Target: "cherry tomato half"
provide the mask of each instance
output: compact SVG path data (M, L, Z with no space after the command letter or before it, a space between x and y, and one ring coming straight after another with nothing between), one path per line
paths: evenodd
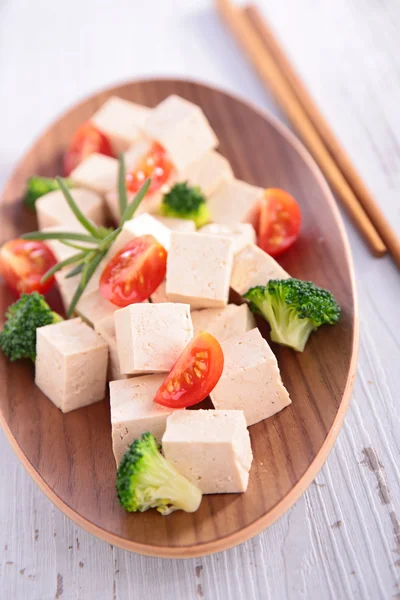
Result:
M7 286L18 296L23 293L29 293L36 291L44 294L54 285L54 277L49 278L45 283L41 284L41 279L45 273L57 263L56 259L51 251L46 244L40 241L31 241L19 239L15 239L4 244L0 250L0 272Z
M68 148L64 156L64 175L67 176L87 157L91 154L98 153L113 157L114 155L111 145L107 137L92 124L89 121L84 123L75 131Z
M167 181L173 169L173 165L169 159L166 151L158 142L153 142L148 152L141 159L133 172L127 173L126 178L127 189L131 192L137 193L147 178L151 178L151 182L149 190L147 194L150 195L161 188Z
M264 197L261 203L259 226L258 245L266 252L272 256L276 256L280 254L290 247L296 240L299 234L301 223L301 213L299 205L291 195L283 190L276 188L267 188L264 193Z
M205 399L213 389L221 377L224 364L224 357L222 349L219 343L211 334L204 332L199 332L188 345L180 356L155 396L155 402L166 407L177 408L184 408L198 403Z
M157 288L165 278L167 253L164 247L151 235L145 235L134 239L121 249L110 261L106 266L101 276L100 283L100 293L108 300L117 306L124 307L130 304L142 302L147 299Z

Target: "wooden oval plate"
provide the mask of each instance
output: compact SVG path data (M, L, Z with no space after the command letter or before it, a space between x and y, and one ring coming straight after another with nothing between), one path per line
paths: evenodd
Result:
M14 449L31 476L55 505L83 528L117 546L144 554L165 557L194 557L220 551L242 542L260 532L288 510L315 477L331 450L348 406L355 376L358 340L358 323L352 262L344 229L332 196L321 174L305 149L291 133L271 116L228 94L194 82L171 80L150 80L126 84L98 94L76 106L50 127L20 162L8 183L1 199L1 237L3 241L36 228L35 218L21 204L20 200L28 177L34 174L55 175L61 173L62 152L76 127L90 116L112 94L152 107L171 94L178 94L202 107L220 141L219 149L229 160L237 177L259 186L282 187L294 195L301 205L304 221L300 240L282 258L282 266L295 277L310 280L332 291L342 308L341 322L335 327L324 327L312 336L303 355L274 345L284 382L292 399L292 405L273 417L250 428L254 459L247 493L204 496L199 510L192 515L178 511L165 518L153 510L142 514L128 514L119 506L115 491L115 463L112 453L108 400L64 415L35 387L33 364L11 363L0 353L1 382L0 415L2 425ZM0 292L2 314L12 299L2 285Z

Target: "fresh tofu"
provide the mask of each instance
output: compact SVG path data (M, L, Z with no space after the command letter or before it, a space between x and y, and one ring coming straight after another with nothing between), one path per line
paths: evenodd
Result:
M57 226L63 226L64 231L70 227L75 228L79 226L79 222L69 206L61 190L54 190L39 198L35 204L39 228L41 230ZM77 205L85 216L98 226L104 224L105 216L103 201L99 195L92 191L86 189L76 188L72 188L70 192Z
M270 279L285 279L291 277L271 256L254 244L248 244L236 253L234 257L231 281L231 286L234 291L241 295L245 294L250 288L259 285L266 285Z
M64 244L58 240L45 240L46 245L50 248L55 257L58 263L71 257L79 252L79 251ZM87 230L76 219L76 223L73 225L68 225L68 232L81 233L88 234ZM57 233L66 231L65 225L58 225L56 226L49 227L42 229L43 233ZM80 245L84 245L90 246L90 244L85 244L85 242L76 242Z
M135 238L144 235L151 235L162 245L167 249L169 248L171 230L156 218L147 213L143 213L124 223L122 230L109 249L104 260L106 263L118 253L125 246Z
M176 302L188 302L192 308L209 308L226 306L228 302L229 284L233 261L233 244L231 238L195 233L172 232L167 261L167 277L166 290L169 300Z
M199 159L188 166L184 171L179 174L179 180L186 181L192 186L198 186L206 197L210 196L223 184L233 179L234 175L230 165L225 157L215 151L210 151Z
M212 194L208 200L207 204L210 214L210 220L216 223L231 226L244 222L255 224L259 210L260 200L262 199L264 191L263 189L237 179L232 179L219 187L216 192Z
M153 216L169 229L173 231L179 231L187 233L191 233L196 231L196 226L194 221L188 219L184 219L169 217L164 217L157 215Z
M164 280L155 291L151 296L151 301L156 304L161 303L165 303L169 302L166 292L166 280Z
M276 358L266 341L257 328L240 335L226 340L221 344L224 355L224 369L220 379L210 395L214 407L219 410L243 410L248 426L267 418L280 411L291 403L289 395L282 382Z
M114 158L97 153L92 153L85 159L71 172L70 177L75 184L94 191L104 196L108 191L117 189L118 173L118 160Z
M194 336L201 331L206 331L215 337L220 343L225 340L242 334L252 329L256 326L254 317L247 304L239 305L230 304L223 308L216 308L197 310L192 311L191 314Z
M79 318L38 328L37 334L36 384L47 397L59 408L65 413L102 400L105 396L108 350L106 342Z
M167 417L174 411L153 402L157 391L165 379L165 375L153 374L110 382L110 397L111 417L113 450L118 468L122 458L134 440L140 438L143 433L150 432L159 443L165 431Z
M189 411L176 411L167 418L166 430L162 439L162 447L166 459L173 464L178 471L197 486L204 494L245 492L248 486L249 473L253 458L250 440L243 411L239 410L193 410Z
M171 95L154 108L144 124L144 133L151 139L158 141L166 150L171 160L179 173L216 147L218 143L217 137L211 128L202 110L196 105L176 95Z
M95 331L100 334L107 344L109 353L108 370L108 380L113 381L121 379L126 379L126 376L121 374L119 362L115 327L114 314L110 315L111 316L106 317L99 321L96 321L94 325Z
M183 304L162 303L164 304L141 303L130 305L114 312L119 360L122 374L133 374L151 372L169 372L193 336L193 328L190 313L190 306Z
M143 213L124 223L123 231L128 232L133 238L145 235L152 235L162 246L168 250L170 245L171 230L156 218L149 214Z
M199 233L206 233L212 235L216 235L230 237L233 241L233 250L235 254L245 246L250 243L256 243L256 233L254 227L249 223L241 223L230 227L228 226L215 223L210 223L199 229Z
M91 326L95 327L96 322L113 315L114 313L119 307L110 302L100 293L99 289L97 289L81 297L76 307L76 313L86 322Z
M142 128L145 120L147 119L151 112L149 108L123 99L112 95L91 118L91 122L103 133L107 136L112 146L113 151L116 156L120 153L128 149L128 147L138 140L142 134Z

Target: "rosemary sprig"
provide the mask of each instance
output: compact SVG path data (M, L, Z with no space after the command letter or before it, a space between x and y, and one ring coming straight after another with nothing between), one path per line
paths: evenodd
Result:
M81 273L84 267L83 263L79 263L81 264L76 265L72 270L67 273L65 277L66 279L71 278Z
M72 315L86 287L107 253L110 247L121 231L124 223L132 217L149 189L151 180L147 179L130 204L128 205L125 178L125 166L122 154L119 158L118 190L120 214L120 223L116 229L99 227L92 223L82 212L74 200L69 190L61 178L57 177L58 184L72 212L88 233L64 232L33 232L23 235L22 238L28 240L56 240L79 251L76 254L58 263L43 275L42 283L58 272L70 265L74 265L71 271L67 272L66 279L81 274L79 283L67 312L68 318ZM83 242L88 245L81 245L74 242Z
M93 237L98 238L102 236L100 229L93 224L82 212L74 200L68 188L61 177L57 176L56 179L61 190L71 210L75 216L85 228Z
M119 162L118 185L118 194L120 214L122 216L127 206L127 194L126 183L125 162L123 154L119 154Z
M51 277L58 271L72 264L80 263L85 257L85 252L81 252L70 257L58 263L47 271L40 281L43 283Z
M74 232L42 232L38 231L27 233L22 235L21 238L27 240L52 240L52 239L61 241L62 242L72 240L80 241L95 244L99 244L99 238L85 234L78 233Z

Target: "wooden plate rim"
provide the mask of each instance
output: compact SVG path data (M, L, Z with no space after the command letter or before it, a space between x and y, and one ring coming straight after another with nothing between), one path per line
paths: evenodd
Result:
M306 148L290 129L266 109L262 109L239 95L191 78L143 77L138 79L125 81L102 89L78 101L73 107L62 112L31 145L22 155L7 181L2 192L2 198L17 172L20 162L31 154L57 122L66 117L86 102L91 100L103 93L113 93L119 88L148 82L176 84L190 83L208 90L215 91L231 97L235 101L245 105L266 120L291 145L315 176L330 206L341 236L349 269L354 307L354 332L348 378L341 402L331 427L318 453L303 475L290 491L267 513L239 531L216 541L176 548L143 544L116 535L102 528L83 517L62 500L44 480L22 450L15 438L1 410L0 411L0 423L11 446L21 463L34 481L54 505L78 525L93 535L111 544L126 550L149 556L165 558L190 558L203 556L226 550L244 542L266 529L286 512L299 498L313 481L325 462L336 440L349 406L356 374L359 344L359 319L358 302L353 261L348 239L340 213L330 189L318 166Z

